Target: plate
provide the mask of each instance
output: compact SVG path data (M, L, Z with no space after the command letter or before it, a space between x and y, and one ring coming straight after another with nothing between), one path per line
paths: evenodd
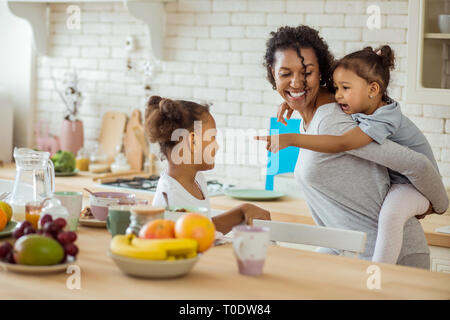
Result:
M72 172L55 172L55 176L59 177L64 176L73 176L78 174L79 171L76 167L75 170Z
M90 227L94 227L101 228L106 227L106 221L103 221L95 219L86 219L80 218L78 223L84 226Z
M16 264L12 264L8 263L0 262L0 271L6 271L18 273L31 274L48 274L61 272L66 271L68 266L74 263L77 260L73 259L65 263L61 264L46 266L36 266Z
M170 261L164 260L148 260L131 258L113 254L108 249L107 253L121 270L126 274L137 277L152 278L170 278L179 277L187 274L193 267L201 256L201 254L197 254L197 256L191 259L171 260Z
M225 194L230 197L242 200L259 200L264 201L275 200L280 198L284 196L284 194L280 192L276 191L267 190L253 189L239 189L234 188L230 189L223 190Z
M1 232L0 230L0 238L6 237L10 236L18 223L19 222L13 221L11 220L5 227Z

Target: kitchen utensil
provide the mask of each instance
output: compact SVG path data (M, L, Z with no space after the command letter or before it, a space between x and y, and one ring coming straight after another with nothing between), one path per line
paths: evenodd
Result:
M270 238L270 228L250 226L240 225L233 228L233 248L237 261L239 272L244 275L249 275L256 276L262 273L268 245Z
M163 207L159 207L148 205L140 205L134 206L130 209L130 224L126 230L126 234L132 234L139 235L140 230L144 225L153 220L162 219L164 218L164 214L165 210Z
M450 14L442 14L438 16L438 25L441 33L450 33Z
M54 182L55 180L55 174L53 162L49 159L50 155L48 152L42 152L27 148L14 148L14 156L16 164L16 175L12 192L9 202L12 207L14 220L22 222L25 218L25 204L31 201L41 201L52 196L55 188ZM33 186L33 191L30 195L29 186Z
M143 150L146 159L144 165L144 171L147 171L152 174L156 174L156 157L155 155L150 153L147 139L145 137L144 130L142 127L135 126L133 129L135 135ZM148 171L145 167L148 166Z
M95 181L107 178L120 177L131 175L143 174L142 173L141 171L137 171L131 170L129 171L113 173L108 173L97 176L92 178L93 181Z
M12 233L18 223L15 221L11 220L5 227L4 229L0 231L0 238L7 237L9 237Z
M16 273L33 274L49 274L54 273L65 272L68 266L74 263L77 260L69 257L67 262L60 264L45 266L22 265L22 264L0 263L0 270L5 270Z
M90 191L90 190L84 187L82 188L90 194L90 195L94 195L95 196L94 192Z
M233 198L244 200L251 200L264 201L275 200L280 198L284 196L284 194L280 192L276 191L265 190L253 189L246 189L230 188L224 190L225 195L229 196Z
M68 176L74 176L78 174L79 170L78 168L75 168L74 171L70 172L55 172L55 176L59 177Z
M187 274L199 259L201 255L199 254L195 257L190 259L170 260L150 260L136 259L112 254L108 249L107 255L108 254L119 268L125 273L133 276L149 278L170 278L179 277Z
M102 125L99 138L99 144L101 147L103 152L107 154L109 164L113 162L115 157L120 150L118 150L117 146L121 146L123 140L124 132L127 120L127 116L126 113L120 112L106 112L103 117L102 121Z
M135 194L131 194L119 192L95 192L90 195L90 205L92 213L97 220L105 221L108 214L108 207L111 205L119 205L134 204L135 200Z
M130 119L127 124L126 129L124 140L125 155L130 165L132 170L139 170L139 171L143 169L143 158L144 154L143 147L137 138L134 132L134 127L142 128L142 118L140 110L136 109L132 111Z

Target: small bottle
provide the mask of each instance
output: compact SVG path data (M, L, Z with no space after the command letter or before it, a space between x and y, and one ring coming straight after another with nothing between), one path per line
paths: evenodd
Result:
M85 148L81 148L78 152L76 160L76 167L77 167L79 171L88 171L89 169L89 161L90 163L89 155L89 151Z
M130 223L126 231L126 234L134 234L138 236L141 228L150 221L158 219L163 219L164 217L165 207L157 207L149 205L138 205L132 207L130 211L131 212L130 219Z

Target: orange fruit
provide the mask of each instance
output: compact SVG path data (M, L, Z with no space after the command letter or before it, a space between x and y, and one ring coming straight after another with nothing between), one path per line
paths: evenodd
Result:
M199 245L198 250L199 252L203 252L210 248L214 241L215 237L215 227L212 221L208 218L202 215L194 213L190 213L180 217L175 224L175 238L189 238L197 240Z
M6 213L3 209L0 209L0 231L4 229L8 222L8 217Z
M12 210L11 206L7 203L3 201L0 201L0 209L2 209L7 215L8 223L11 220L12 216Z
M141 228L139 234L139 238L154 239L175 238L174 230L175 224L172 220L158 219L149 222Z

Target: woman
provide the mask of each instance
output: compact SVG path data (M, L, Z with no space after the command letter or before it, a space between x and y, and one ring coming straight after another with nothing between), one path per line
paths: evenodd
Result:
M317 225L367 232L366 250L361 254L361 258L368 260L372 258L377 231L378 214L390 185L387 167L408 177L414 186L428 198L436 212L444 212L448 206L448 199L445 189L438 173L426 157L391 141L381 144L373 143L358 149L336 154L320 153L301 148L294 175L303 189L310 210ZM351 117L343 112L335 101L331 76L331 69L334 59L327 45L314 29L304 26L294 27L283 27L272 33L267 43L265 58L268 79L288 105L279 107L278 120L284 122L283 116L286 111L288 119L294 111L299 112L302 118L301 132L309 134L324 134L339 135L356 126ZM430 263L428 246L421 226L416 218L411 218L405 225L402 249L396 264L418 267L428 269ZM321 252L340 254L336 250L321 248Z

